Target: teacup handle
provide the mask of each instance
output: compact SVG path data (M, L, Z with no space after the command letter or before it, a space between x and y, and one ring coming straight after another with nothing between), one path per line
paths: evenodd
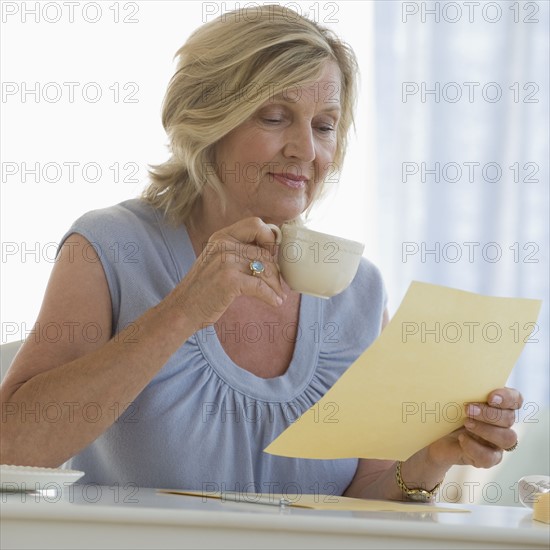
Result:
M273 224L265 224L275 233L276 237L276 244L278 245L281 243L282 239L282 233L279 227Z

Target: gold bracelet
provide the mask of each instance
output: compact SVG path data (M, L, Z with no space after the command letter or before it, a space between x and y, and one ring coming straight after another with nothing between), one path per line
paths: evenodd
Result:
M402 461L398 461L396 468L396 482L399 487L407 497L409 499L414 501L425 502L429 502L435 495L442 483L443 481L442 479L434 488L429 491L422 488L411 488L407 487L402 478L401 471Z

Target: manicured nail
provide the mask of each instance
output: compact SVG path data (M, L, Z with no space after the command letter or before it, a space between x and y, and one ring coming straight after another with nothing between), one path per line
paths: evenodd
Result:
M498 405L502 403L503 401L503 400L502 396L498 395L494 395L491 400L490 403L490 405Z
M471 416L476 416L480 414L481 412L481 410L478 406L470 404L468 407L468 415Z

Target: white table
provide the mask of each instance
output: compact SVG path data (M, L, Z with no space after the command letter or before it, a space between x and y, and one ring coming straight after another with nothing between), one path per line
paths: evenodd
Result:
M205 503L200 497L158 494L154 489L135 489L77 485L58 493L1 494L0 549L30 548L73 549L82 548L149 548L251 548L317 549L328 548L437 548L454 549L475 548L550 548L550 529L548 525L532 520L529 509L492 506L455 506L470 509L471 513L431 513L428 504L426 514L402 513L321 511L247 503L223 502L210 499Z

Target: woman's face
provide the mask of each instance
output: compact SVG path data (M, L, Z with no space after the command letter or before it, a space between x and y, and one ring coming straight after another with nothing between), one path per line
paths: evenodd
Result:
M316 189L328 173L334 171L332 163L336 149L336 130L340 115L340 99L341 77L337 63L327 62L319 79L299 87L294 87L267 101L246 121L223 138L218 144L216 151L216 165L219 177L224 184L228 199L228 215L236 219L248 216L260 216L265 222L280 223L298 216L310 205Z

